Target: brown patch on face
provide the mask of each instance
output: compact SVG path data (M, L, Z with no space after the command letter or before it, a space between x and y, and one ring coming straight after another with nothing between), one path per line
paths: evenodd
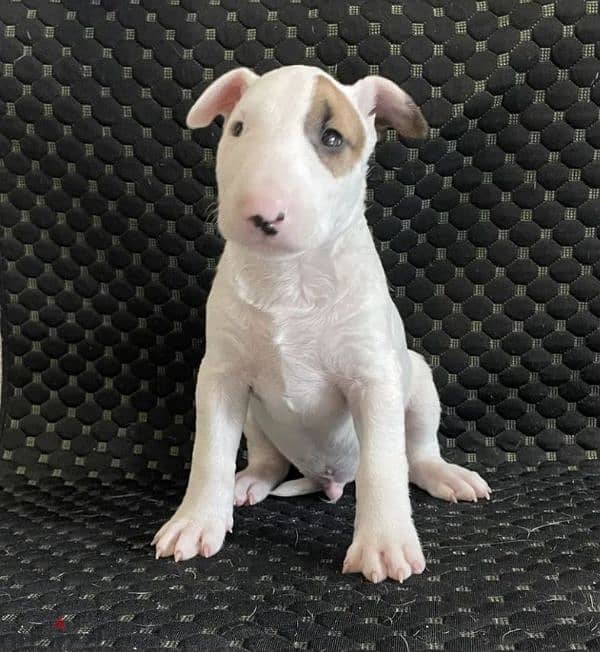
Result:
M304 122L304 131L323 164L330 170L334 177L338 177L348 173L361 158L365 142L365 132L357 111L345 95L328 78L318 75L315 82L310 107ZM344 142L338 147L326 147L321 140L323 132L328 129L332 129L340 133Z

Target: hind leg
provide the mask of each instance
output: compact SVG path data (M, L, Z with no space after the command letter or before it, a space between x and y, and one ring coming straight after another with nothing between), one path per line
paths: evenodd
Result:
M475 501L479 498L489 498L491 490L485 481L476 473L445 461L441 456L437 435L440 421L440 404L437 390L434 384L431 370L421 355L411 351L410 355L413 368L413 379L411 385L411 393L406 410L406 442L410 481L433 496L453 502L460 500Z
M253 505L265 499L271 490L279 484L286 476L290 466L289 462L268 439L255 422L249 409L244 431L247 440L248 456L248 466L236 474L234 494L234 506Z

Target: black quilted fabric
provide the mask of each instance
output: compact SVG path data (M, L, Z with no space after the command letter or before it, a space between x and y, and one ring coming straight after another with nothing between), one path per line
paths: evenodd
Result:
M346 547L350 542L354 503L348 494L335 506L310 496L289 501L276 498L238 512L237 522L224 550L217 557L176 564L171 560L154 561L148 544L156 526L176 505L179 497L166 482L142 489L137 483L116 482L109 488L89 478L69 487L56 477L34 485L18 484L0 494L0 508L5 516L0 523L2 598L0 605L0 650L22 650L34 646L74 650L113 647L122 650L151 650L177 647L190 650L375 650L389 651L420 650L577 650L600 649L600 526L598 519L599 475L536 472L521 476L512 473L493 477L494 497L492 503L446 505L415 490L415 518L429 566L425 572L403 584L388 582L376 585L340 573Z
M381 650L600 649L598 520L600 417L600 20L598 0L520 2L516 0L303 1L181 0L2 0L0 4L0 209L2 268L3 389L0 452L0 649L106 647L133 648ZM333 508L316 498L272 500L239 513L234 534L219 557L180 564L153 560L148 540L173 507L187 475L193 424L193 386L203 350L204 305L222 243L209 216L215 197L213 158L220 127L191 132L184 128L185 113L207 83L238 64L261 72L293 62L318 65L348 84L367 74L384 74L411 93L433 127L428 142L402 142L391 130L377 149L370 174L367 215L412 347L424 353L433 367L445 412L441 437L447 457L483 471L496 489L492 503L450 507L416 494L415 513L430 569L404 586L374 585L338 573L352 532L352 497Z

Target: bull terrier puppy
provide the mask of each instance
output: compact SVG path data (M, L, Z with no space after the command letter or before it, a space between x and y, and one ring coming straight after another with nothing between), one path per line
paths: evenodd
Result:
M186 120L189 128L206 127L220 114L225 120L215 162L219 193L218 226L226 242L206 308L206 352L199 369L196 394L196 432L189 480L182 504L154 536L157 558L173 555L176 561L217 554L233 526L233 506L254 505L270 494L291 495L323 490L333 502L341 496L345 484L356 480L356 509L353 540L344 559L343 572L360 572L373 583L389 578L400 581L424 570L425 560L411 514L409 482L442 499L453 502L489 497L490 486L476 473L443 461L437 437L441 407L431 371L421 355L408 350L403 324L388 291L386 277L364 217L367 165L380 127L390 126L406 137L425 137L428 125L412 99L391 81L373 75L344 86L318 68L290 65L259 76L244 68L233 70L212 83L191 108ZM236 475L236 456L243 431L248 441L248 466ZM283 484L291 462L305 476Z

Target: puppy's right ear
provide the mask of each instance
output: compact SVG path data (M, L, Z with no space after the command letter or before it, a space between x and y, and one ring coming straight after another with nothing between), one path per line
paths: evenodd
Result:
M219 115L227 117L246 90L259 76L247 68L238 68L223 75L207 87L191 108L186 117L186 125L191 129L206 127Z

